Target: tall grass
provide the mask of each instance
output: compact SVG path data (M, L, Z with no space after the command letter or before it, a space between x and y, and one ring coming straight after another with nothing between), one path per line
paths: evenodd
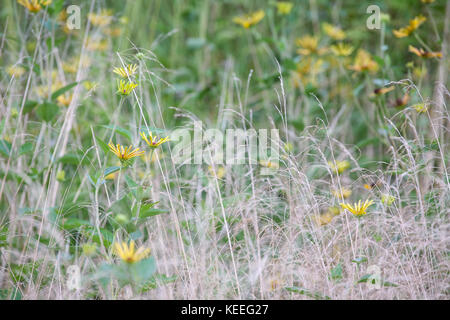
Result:
M0 298L9 299L448 299L448 242L450 191L449 173L448 54L450 1L437 1L429 5L399 1L379 1L384 16L381 30L368 31L366 24L368 4L320 1L295 1L291 14L280 16L271 2L239 1L80 1L82 29L66 33L59 15L69 3L54 0L51 6L33 15L15 1L6 0L0 11ZM203 123L202 129L278 129L282 139L280 165L263 175L264 165L181 164L173 162L174 141L165 144L109 178L103 172L119 163L104 145L110 142L145 147L138 133L147 128L162 137L181 127L192 131L197 120ZM151 249L157 270L151 279L137 287L114 279L104 284L97 275L105 266L119 263L112 246L115 242L132 240ZM355 50L349 58L315 57L306 64L311 68L320 59L323 67L299 75L297 65L308 59L297 53L296 39L308 34L320 36L320 46L328 47L335 42L322 32L323 21L342 27ZM127 98L116 95L116 76L111 69L133 63L138 65L138 86ZM358 48L368 50L380 68L375 73L350 71ZM330 210L339 210L342 201L354 203L361 199L375 200L367 214L359 218L344 210L328 217ZM113 19L107 28L119 28L121 35L113 35L87 19L88 13L100 13L105 7L112 10ZM234 16L261 9L267 13L263 20L247 30L232 22ZM391 33L421 13L428 21L408 38L396 38ZM422 59L407 51L409 44L442 52L443 58ZM70 265L79 267L81 280L78 290L69 287ZM132 220L145 203L153 203L152 217ZM337 174L328 162L349 161L349 169ZM331 192L345 188L353 192L346 201ZM395 87L386 95L375 96L374 89ZM9 72L11 65L23 68L23 74ZM429 108L419 113L415 107L422 102ZM397 106L406 94L411 98L403 106ZM379 269L378 283L370 286L371 277L376 276ZM205 146L205 158L211 157L209 146ZM225 175L212 174L223 166ZM102 40L104 48L92 47Z

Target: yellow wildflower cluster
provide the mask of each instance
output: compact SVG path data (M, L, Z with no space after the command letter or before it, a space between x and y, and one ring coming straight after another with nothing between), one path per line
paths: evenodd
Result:
M16 65L11 65L13 66L8 67L7 72L11 77L15 77L18 78L22 76L26 71L26 69L20 66Z
M31 12L34 13L38 12L44 8L42 7L45 7L51 4L52 2L52 0L17 0L17 4L18 3L26 8Z
M318 226L323 226L329 224L333 219L335 217L340 214L340 209L336 207L329 207L327 211L320 214L315 215L313 219Z
M330 48L333 54L334 54L339 57L339 56L344 57L351 55L354 49L352 46L351 46L341 42L335 45L331 45Z
M99 13L92 13L88 14L88 18L91 24L98 27L104 27L110 24L113 18L112 13L112 11L108 9L104 9Z
M420 57L425 58L442 58L442 53L440 52L433 52L425 51L425 50L421 48L417 48L411 45L410 44L408 48L409 52L410 52L415 54Z
M299 87L301 85L299 84L306 85L308 82L314 85L317 83L317 76L323 71L324 59L314 59L311 57L307 57L303 59L298 63L297 62L296 70L293 74L292 80L295 87Z
M150 253L150 248L140 247L136 250L134 241L131 241L129 245L125 242L120 243L116 242L114 245L114 253L121 258L124 262L129 263L135 263L147 257Z
M323 30L328 36L334 40L342 40L346 38L346 33L340 28L332 25L328 23L323 23L322 26Z
M275 4L277 8L277 13L281 15L288 15L291 11L293 7L293 3L285 1L279 1L275 3Z
M336 160L335 162L329 161L328 164L331 170L336 173L342 173L347 170L350 166L350 162L346 160L340 161Z
M297 39L296 44L300 47L297 51L299 54L304 55L308 55L315 54L320 55L326 52L328 50L325 48L319 48L319 38L315 36L306 35L302 37Z
M151 133L150 131L148 136L143 132L140 133L140 134L143 140L152 148L156 148L160 145L168 141L169 141L169 137L161 138L158 139L157 137L152 135L152 131Z
M235 17L233 20L234 23L238 24L247 29L254 25L255 25L261 21L265 16L265 12L263 10L259 10L259 11L249 14Z
M425 16L420 15L409 21L409 25L405 27L401 28L397 30L393 30L394 35L398 38L401 38L406 37L412 34L415 30L419 28L421 24L423 24L426 20Z
M363 72L366 71L370 72L374 72L378 71L379 67L376 61L373 60L370 54L366 51L362 49L359 49L353 63L349 68L352 70L359 72Z
M343 209L346 209L354 215L359 217L366 214L368 212L366 212L369 206L373 204L373 200L367 200L363 202L360 199L359 202L352 205L351 204L343 203L340 204Z
M119 144L114 145L111 141L108 145L112 153L114 153L121 162L124 163L136 157L143 156L145 153L145 151L140 151L140 148L133 149L132 145L125 147ZM169 141L169 136L162 139L155 137L150 131L148 136L142 131L140 134L143 140L153 149L154 149L166 142Z

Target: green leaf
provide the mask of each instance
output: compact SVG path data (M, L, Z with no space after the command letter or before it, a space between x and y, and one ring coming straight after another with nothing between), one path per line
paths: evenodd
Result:
M19 149L18 156L19 157L23 155L27 154L33 151L33 143L29 142L25 142Z
M284 69L293 71L297 70L297 64L294 60L290 59L284 59L282 65Z
M367 258L365 257L357 257L351 261L354 263L355 263L359 264L365 262L367 262Z
M86 230L85 235L87 238L91 237L93 242L97 243L98 245L102 245L103 241L103 245L107 248L109 248L113 242L114 238L114 236L112 232L104 228L100 228L100 230L101 240L97 230L98 229L91 225L87 226L86 225Z
M74 87L78 84L78 82L74 82L61 88L52 93L51 98L52 101L54 101L60 96Z
M67 230L70 230L77 229L83 226L91 226L91 224L89 221L81 219L75 218L67 218L63 223L63 228Z
M149 280L156 271L156 262L154 258L155 257L150 257L148 258L147 258L130 265L130 271L135 282L140 283Z
M96 136L95 137L97 143L105 154L108 153L109 149L108 144L103 141L103 140Z
M124 277L121 275L127 275L124 271L124 270L119 269L119 267L113 264L102 263L99 267L98 267L96 272L88 278L90 279L88 280L95 281L99 281L99 282L103 288L106 288L107 286L113 278L120 278Z
M189 49L193 49L193 50L201 48L206 45L206 40L203 38L188 38L186 41L186 45Z
M168 276L164 274L155 274L151 279L147 281L143 287L142 286L141 292L145 292L151 290L151 289L155 289L165 284L170 283L171 283L177 280L177 276Z
M126 129L122 128L118 126L110 125L105 125L101 127L103 127L107 129L110 129L119 134L123 136L129 140L130 141L132 141L132 135L130 131Z
M154 203L150 204L142 204L140 208L139 214L139 218L143 219L146 218L153 216L169 212L168 211L168 210L153 208L152 207L156 204Z
M125 179L127 184L130 189L139 187L139 186L129 175L125 175Z
M125 175L125 180L131 192L131 193L136 200L140 201L143 199L141 199L144 192L143 187L142 187L135 182L129 175Z
M331 299L329 296L323 295L317 292L312 292L309 290L295 286L290 286L292 287L285 287L284 289L290 292L298 293L304 295L309 296L307 297L313 298L317 300L329 300Z
M111 166L113 167L109 167L104 170L104 174L103 174L105 177L120 170L122 168L119 166Z
M365 274L356 282L359 283L366 283L370 278L371 280L372 274ZM398 287L398 285L394 283L387 281L381 281L381 284L386 287Z
M129 234L129 238L134 241L135 241L143 237L144 236L142 232L139 230L137 230Z
M27 100L24 105L23 110L23 114L26 114L32 111L38 104L38 102L36 101L31 100Z
M343 274L342 265L339 263L337 266L332 269L331 270L330 275L330 279L335 280L339 280L343 278Z
M115 214L124 214L130 217L132 213L131 208L131 201L129 200L130 194L131 193L129 193L124 196L118 200L113 203L108 210L109 211L114 213Z
M59 113L60 111L59 107L55 104L51 102L47 101L45 101L45 102L38 106L36 110L36 113L41 120L48 122L52 121Z
M50 14L54 16L55 16L63 10L64 0L55 0L53 1L52 1L51 5L48 9Z
M360 95L359 94L365 86L365 83L361 83L360 85L356 87L353 91L353 95L356 96Z
M9 157L11 152L11 143L3 139L1 139L0 142L0 154L4 155L5 157Z
M64 164L72 165L77 166L80 164L85 164L83 165L89 164L89 159L86 155L85 157L82 152L78 153L67 153L59 158L58 158L57 162Z

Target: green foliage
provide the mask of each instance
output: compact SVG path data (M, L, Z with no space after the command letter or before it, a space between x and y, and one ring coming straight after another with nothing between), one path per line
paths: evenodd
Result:
M149 281L156 271L156 262L153 256L134 263L129 263L121 262L117 264L102 264L96 273L90 277L90 280L99 281L104 288L114 279L118 281L121 287L128 285L139 287L145 286L147 281Z
M49 101L45 101L36 108L36 113L39 118L43 121L48 122L50 122L57 117L60 111L58 105Z

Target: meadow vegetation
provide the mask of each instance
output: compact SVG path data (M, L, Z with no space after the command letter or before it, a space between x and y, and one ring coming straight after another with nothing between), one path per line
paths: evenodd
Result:
M0 299L449 299L449 208L450 202L448 93L450 0L333 1L317 0L285 1L140 0L128 1L0 0ZM194 131L240 129L248 145L247 130L278 130L279 159L257 159L257 163L211 163L212 143L195 137ZM191 135L193 147L204 151L202 163L174 161L175 131L183 129ZM368 29L369 5L380 7L380 28ZM79 7L80 28L71 29L77 11L67 10L72 4Z

